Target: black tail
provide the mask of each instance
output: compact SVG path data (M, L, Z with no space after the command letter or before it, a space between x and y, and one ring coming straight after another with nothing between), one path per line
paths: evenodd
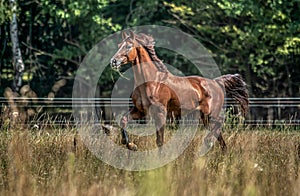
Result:
M226 95L233 98L236 101L241 105L242 112L243 116L245 116L249 108L249 98L248 91L246 87L247 86L245 82L243 81L242 77L238 74L233 74L235 75L227 74L229 75L224 75L214 79L216 81L220 84L225 87Z

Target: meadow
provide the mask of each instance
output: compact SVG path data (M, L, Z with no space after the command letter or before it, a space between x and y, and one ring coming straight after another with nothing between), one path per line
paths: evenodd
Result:
M0 133L0 195L300 195L300 131L287 129L281 130L274 128L249 128L245 127L225 128L223 134L228 147L227 152L223 154L217 143L209 153L202 157L197 157L197 151L202 141L203 131L199 130L190 145L177 159L162 167L147 171L129 171L117 169L101 161L90 152L81 141L76 129L71 127L61 128L57 127L47 128L34 128L30 129L2 126Z

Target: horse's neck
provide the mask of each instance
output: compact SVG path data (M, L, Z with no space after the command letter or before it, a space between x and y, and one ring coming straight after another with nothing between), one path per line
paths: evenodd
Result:
M138 57L134 63L133 68L134 76L136 85L138 86L148 81L155 81L158 73L158 70L154 63L151 59L148 53L144 48L140 48L138 51Z

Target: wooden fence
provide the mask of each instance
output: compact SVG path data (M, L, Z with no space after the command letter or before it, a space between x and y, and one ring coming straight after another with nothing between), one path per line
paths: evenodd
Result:
M75 123L72 117L73 107L84 107L91 110L95 108L98 116L103 122L109 123L114 120L114 111L121 107L123 110L133 105L129 98L96 98L90 99L68 98L28 98L20 97L8 99L0 96L1 118L3 123L7 117L9 119L18 117L22 123L29 124L35 123L40 120L46 118L51 119L51 123L58 124L62 124L66 123L73 124ZM287 125L300 126L300 98L250 98L249 112L243 124L254 125ZM225 109L231 115L236 115L238 112L238 105L231 99L226 99Z

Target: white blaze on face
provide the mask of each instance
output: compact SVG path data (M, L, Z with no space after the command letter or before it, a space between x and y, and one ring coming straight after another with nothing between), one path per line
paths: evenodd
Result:
M123 59L117 58L117 56L119 56L123 49L126 45L126 43L124 40L122 44L119 48L119 49L113 57L112 56L111 63L110 61L112 67L116 69L120 67Z

